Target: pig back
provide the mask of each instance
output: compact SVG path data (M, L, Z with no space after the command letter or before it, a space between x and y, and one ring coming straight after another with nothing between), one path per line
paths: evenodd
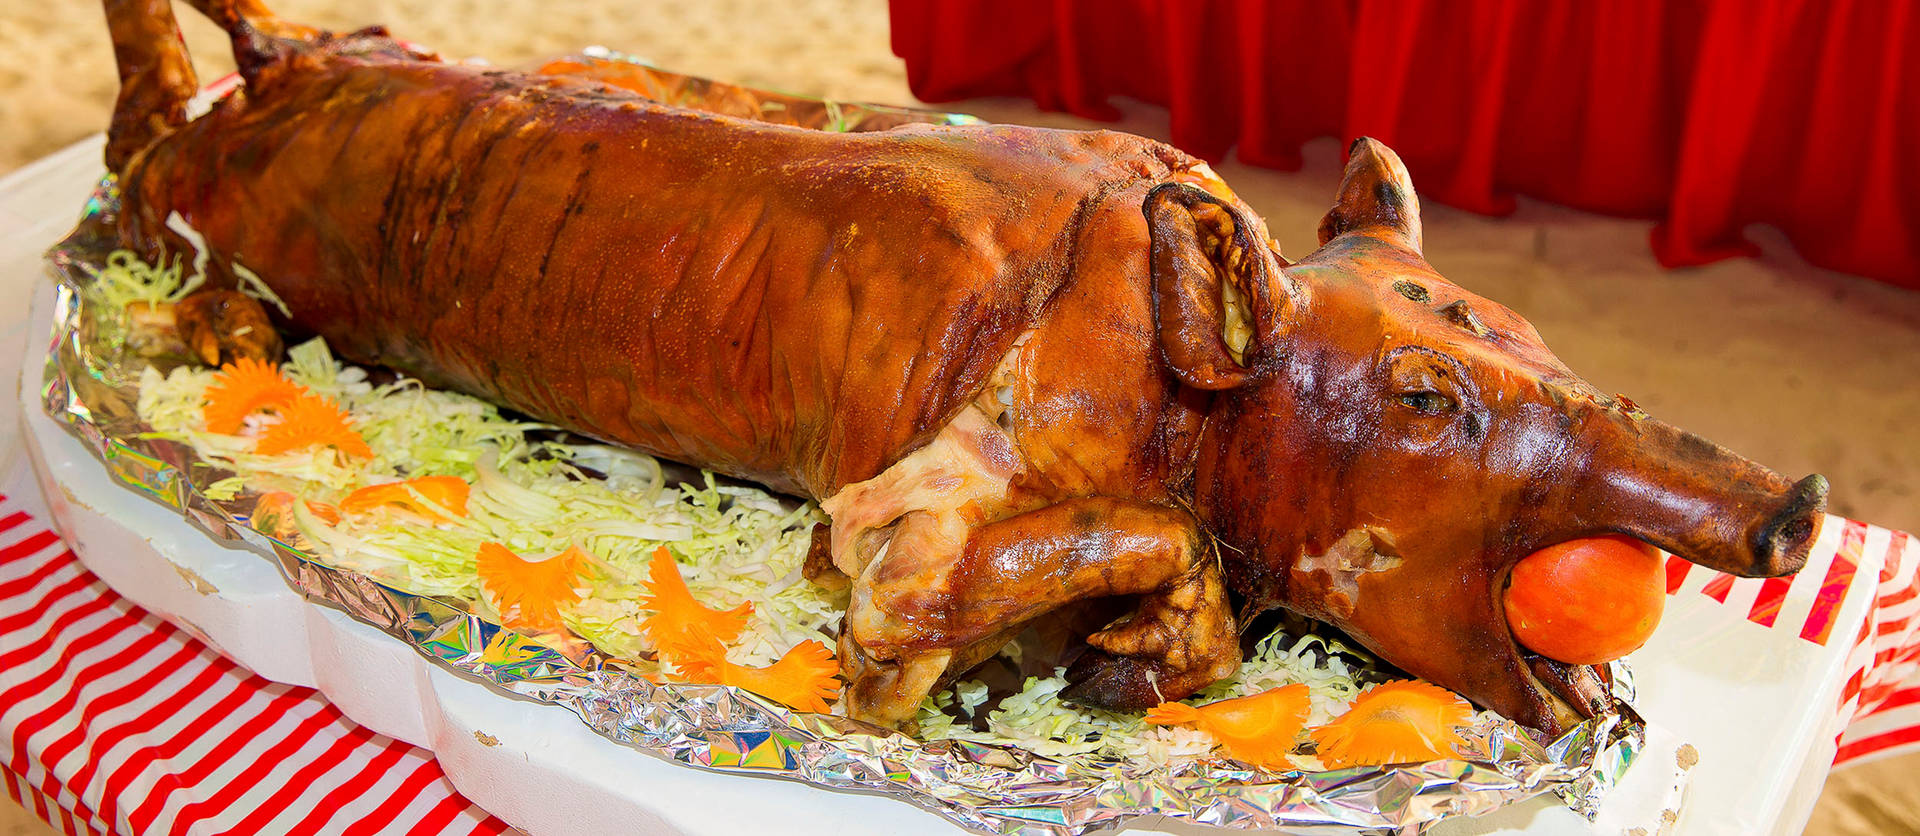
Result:
M1133 136L1007 127L913 127L860 135L816 132L668 108L581 83L447 65L339 59L278 74L151 146L124 174L126 238L151 253L167 213L177 211L206 238L219 263L231 258L265 278L290 309L294 328L324 335L340 354L474 394L579 432L816 497L878 473L942 425L981 389L988 373L1074 271L1078 229L1101 196L1192 162L1171 149Z

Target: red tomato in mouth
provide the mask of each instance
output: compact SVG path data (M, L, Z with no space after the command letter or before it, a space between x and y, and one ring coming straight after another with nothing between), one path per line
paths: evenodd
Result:
M1635 539L1620 535L1567 541L1530 554L1513 566L1504 595L1505 616L1517 642L1528 650L1564 663L1590 665L1615 660L1642 646L1657 626L1665 601L1663 562L1657 549Z

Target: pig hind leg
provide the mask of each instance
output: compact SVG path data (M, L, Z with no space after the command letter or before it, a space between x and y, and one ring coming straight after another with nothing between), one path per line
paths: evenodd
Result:
M197 91L197 80L181 36L170 0L103 0L122 86L111 123L105 157L110 170L122 174L135 156L187 120L187 104ZM189 355L214 366L240 358L275 359L282 345L261 302L229 288L208 287L171 306L152 306L137 325L150 333L141 334L143 343L169 351L182 346ZM190 5L232 32L246 23L273 37L309 39L316 33L310 28L278 21L258 0L187 0ZM139 184L123 181L123 188L137 190Z
M133 155L162 135L186 121L186 105L197 90L197 80L169 0L103 0L121 85L108 133L105 160L110 171L120 172Z
M236 22L243 21L259 33L271 37L305 41L313 38L321 32L314 27L282 20L260 0L185 0L195 9L229 31L234 30Z
M102 0L121 85L109 129L105 160L110 171L120 172L135 154L165 133L187 121L187 103L198 91L197 79L180 33L171 0ZM244 60L251 47L244 45L242 31L279 39L310 40L319 33L313 28L280 20L258 0L188 0L189 4L235 37L236 56Z
M1077 667L1082 675L1069 696L1086 704L1131 711L1182 697L1234 671L1239 661L1237 637L1217 565L1191 516L1180 510L1122 499L1091 497L1069 500L968 530L927 514L911 514L903 518L885 555L869 564L856 583L841 643L849 684L849 716L892 726L910 719L927 693L945 676L959 673L1004 641L1016 626L1072 602L1118 595L1140 595L1132 613L1089 638L1095 661Z

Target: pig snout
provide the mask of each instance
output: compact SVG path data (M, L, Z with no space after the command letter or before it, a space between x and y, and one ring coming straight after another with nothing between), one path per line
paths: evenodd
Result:
M1772 577L1790 574L1799 571L1805 561L1824 514L1829 485L1825 477L1819 474L1811 474L1794 484L1780 510L1755 529L1752 547L1757 560L1753 576Z
M1795 482L1697 436L1643 417L1610 411L1587 422L1588 449L1581 476L1574 481L1572 504L1582 527L1632 536L1700 565L1742 577L1779 577L1797 572L1805 562L1824 514L1829 484L1818 473Z

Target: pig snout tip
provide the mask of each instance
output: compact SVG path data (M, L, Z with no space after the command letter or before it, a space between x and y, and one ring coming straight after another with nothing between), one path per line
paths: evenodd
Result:
M1829 487L1828 481L1821 474L1813 474L1802 479L1792 487L1782 508L1755 530L1753 544L1755 561L1752 577L1778 577L1795 573L1804 565L1824 515Z

